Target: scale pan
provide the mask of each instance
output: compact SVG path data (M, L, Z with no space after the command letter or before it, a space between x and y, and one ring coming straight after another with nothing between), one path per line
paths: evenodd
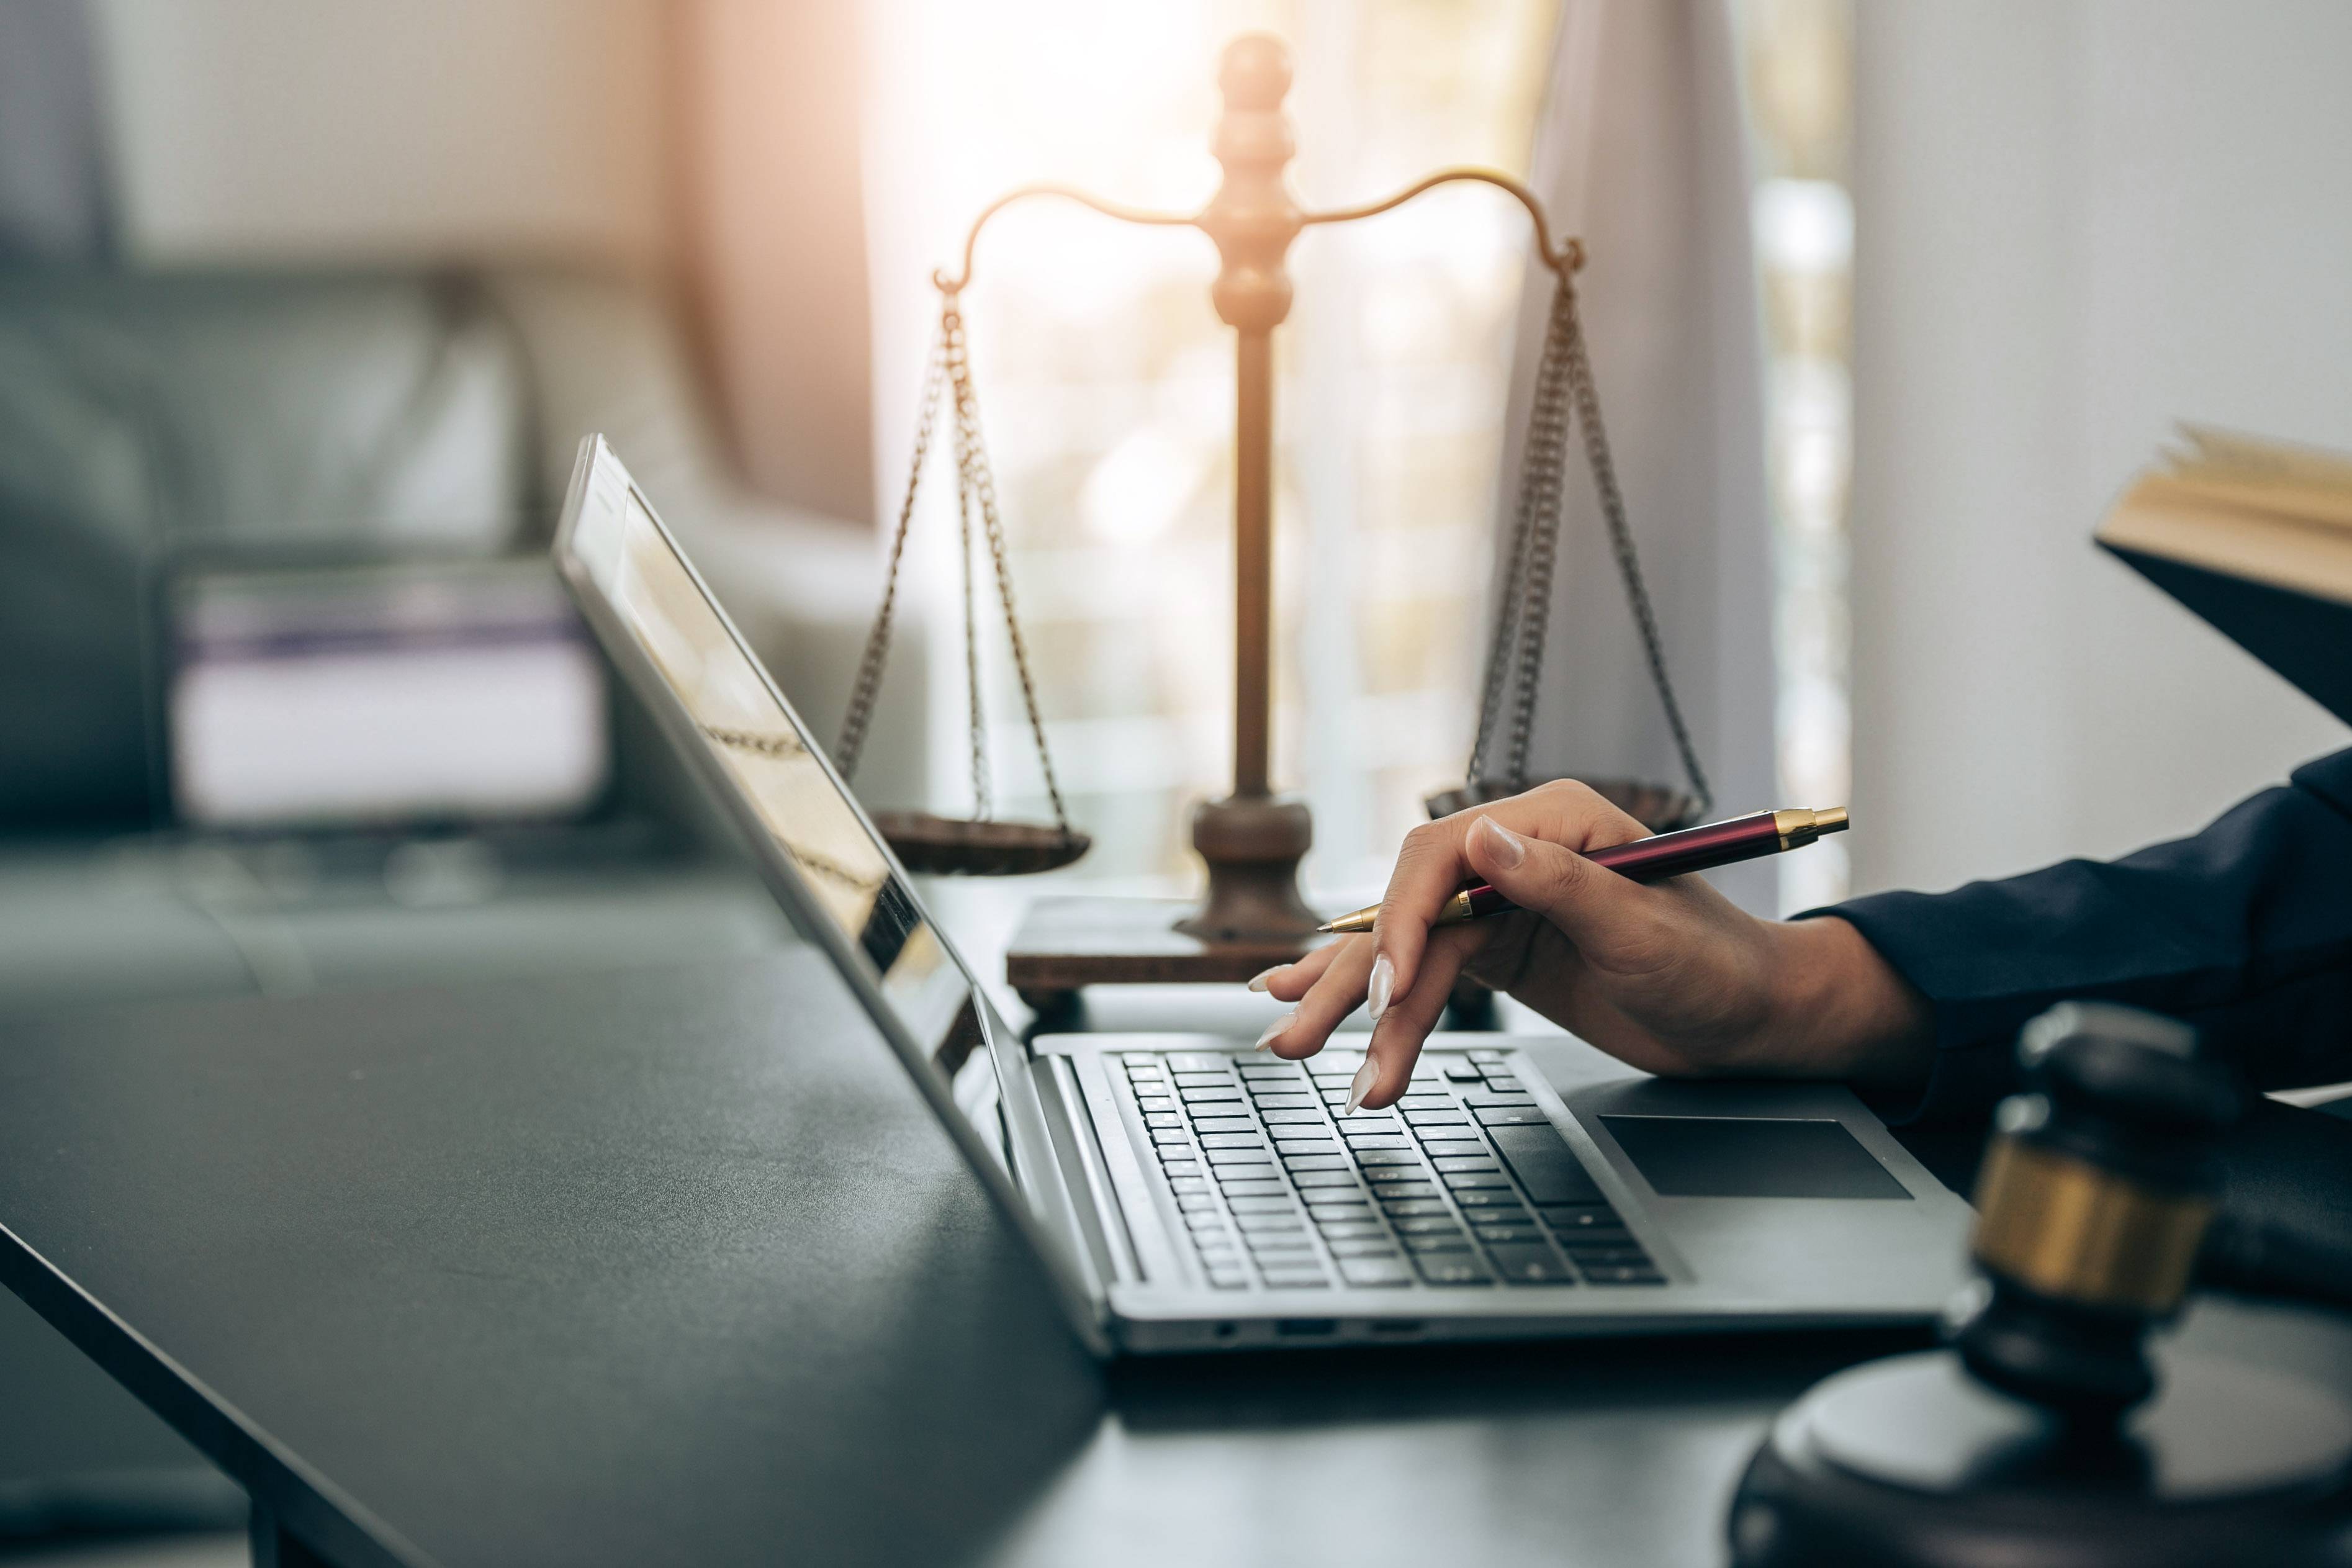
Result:
M921 812L887 811L873 813L873 822L909 872L938 875L1008 876L1045 872L1076 861L1091 847L1089 836L1045 825L990 820L955 819Z
M1581 781L1612 805L1636 819L1654 834L1673 831L1696 824L1701 807L1692 795L1666 785L1617 779L1588 778ZM1522 792L1504 781L1479 781L1425 797L1425 805L1433 818L1453 815L1465 809L1504 799Z

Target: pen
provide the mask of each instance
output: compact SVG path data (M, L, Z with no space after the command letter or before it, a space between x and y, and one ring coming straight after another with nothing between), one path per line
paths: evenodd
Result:
M1586 852L1586 859L1638 881L1651 881L1748 860L1803 847L1824 835L1846 830L1849 825L1844 806L1817 810L1791 809L1760 812ZM1488 884L1458 890L1442 908L1433 924L1452 924L1509 911L1517 907ZM1370 931L1379 909L1376 904L1341 915L1318 929L1324 932L1349 933Z

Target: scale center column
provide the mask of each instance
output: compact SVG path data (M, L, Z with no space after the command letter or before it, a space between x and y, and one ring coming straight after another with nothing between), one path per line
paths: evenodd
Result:
M1196 222L1218 247L1223 265L1212 293L1220 318L1236 330L1234 784L1230 797L1199 806L1192 822L1192 843L1208 866L1209 889L1203 908L1178 923L1178 930L1209 942L1285 944L1312 934L1318 922L1297 888L1297 865L1313 842L1311 816L1303 801L1272 795L1270 784L1272 621L1273 403L1272 332L1288 315L1293 291L1284 261L1306 216L1284 179L1296 142L1282 104L1293 76L1287 48L1273 36L1249 34L1226 47L1218 78L1225 107L1212 141L1224 180Z

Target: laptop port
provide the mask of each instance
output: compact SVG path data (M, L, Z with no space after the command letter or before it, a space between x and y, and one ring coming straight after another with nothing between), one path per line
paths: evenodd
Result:
M1338 1327L1337 1321L1328 1319L1281 1319L1276 1321L1276 1330L1278 1337L1308 1337L1328 1336L1336 1333Z
M1227 1340L1235 1336L1239 1325L1231 1321L1222 1321L1215 1324L1213 1331L1216 1338Z
M1423 1332L1426 1326L1424 1321L1416 1320L1373 1320L1370 1325L1374 1333L1388 1334L1418 1334Z

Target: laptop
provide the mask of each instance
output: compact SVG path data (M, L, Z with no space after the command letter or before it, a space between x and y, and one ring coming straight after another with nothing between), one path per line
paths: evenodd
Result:
M1682 1083L1647 1078L1571 1039L1439 1034L1423 1053L1408 1093L1389 1111L1339 1114L1361 1053L1335 1047L1300 1064L1254 1054L1250 1041L1209 1036L1061 1035L1024 1041L1008 1027L824 755L608 445L593 436L582 447L553 552L594 636L743 832L766 882L802 933L828 954L968 1160L1042 1261L1079 1331L1097 1351L1131 1352L1913 1322L1932 1319L1960 1284L1969 1214L1846 1089L1824 1084Z

